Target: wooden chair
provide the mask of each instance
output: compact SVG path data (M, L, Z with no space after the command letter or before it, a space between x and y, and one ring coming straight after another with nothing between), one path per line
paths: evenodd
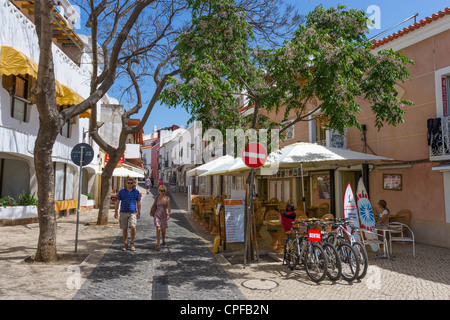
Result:
M325 202L324 202L320 204L319 203L318 210L318 217L322 217L324 215L329 213L329 203Z
M281 216L279 212L275 210L269 210L265 215L265 222L267 226L267 231L270 235L272 240L270 244L269 243L269 248L274 249L272 250L278 251L280 247L280 242L281 236L282 234L284 238L283 226L281 224Z
M304 213L303 209L297 209L295 210L294 211L295 215L296 213L296 217L303 216L305 216L307 219L307 216L305 212Z
M334 218L334 215L330 213L323 215L321 218L324 222L325 220L330 218Z
M286 207L288 203L283 201L279 202L278 201L277 207L279 212L283 212L286 211Z
M263 225L266 208L264 207L260 207L255 213L255 218L256 232L256 236L257 240L261 240L262 238L260 231Z
M193 221L200 222L202 222L202 213L204 205L203 201L198 201L197 203L196 201L194 208L194 212Z
M410 225L412 214L410 210L404 209L402 210L400 210L392 220L392 222L395 222L404 224L408 226L409 227Z
M220 217L216 216L217 208L218 205L217 204L214 206L214 210L210 217L209 224L209 229L211 230L210 234L213 235L217 235L219 234L219 230L218 226L219 224L218 220L219 218Z
M274 210L269 210L269 211L265 213L264 219L266 222L269 221L276 220L280 221L280 213L278 211Z
M328 222L330 221L325 220L330 218L332 218L330 219L334 218L334 215L329 213L324 215L321 218L322 221L324 222ZM324 228L325 230L323 231L332 231L332 229L331 225L329 226L328 226Z
M280 214L278 211L274 210L269 210L265 215L264 219L266 223L270 221L276 221L280 222ZM272 227L268 225L267 227L267 231L270 232L276 232L277 230L277 228L276 227Z
M212 202L206 202L204 206L202 211L201 214L203 220L204 221L200 224L204 226L204 230L207 231L209 230L209 222L211 215L215 214L214 213L214 203Z
M296 217L295 221L307 221L309 219L306 215L305 213L305 215L301 215ZM294 226L299 227L301 227L302 228L298 230L301 234L306 233L306 227L302 227L304 226L301 224L295 224L294 222Z
M278 199L277 198L273 198L269 200L269 203L273 203L274 204L278 203Z

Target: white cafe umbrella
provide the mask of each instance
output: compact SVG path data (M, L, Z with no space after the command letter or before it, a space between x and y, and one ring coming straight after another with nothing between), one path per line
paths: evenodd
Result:
M279 150L273 152L269 154L266 162L263 167L271 167L292 168L300 166L301 170L302 184L304 179L303 174L303 168L322 168L331 167L334 165L345 165L360 164L367 161L374 162L386 161L393 159L353 151L341 148L328 147L311 143L298 142L287 146ZM237 171L249 168L244 163L234 166L233 170L227 170L230 171ZM302 186L302 195L304 198L304 189Z
M200 175L201 176L217 175L221 175L229 173L234 171L234 169L239 167L244 166L248 169L242 160L242 158L238 157L239 158L234 158L228 159L221 164L215 167Z
M114 177L121 177L140 178L144 178L144 175L134 171L130 170L127 169L123 167L119 167L114 169L113 174Z
M217 167L226 163L232 163L234 158L232 156L226 155L206 163L191 170L187 171L186 175L189 177L190 176L198 176L203 174Z
M347 149L330 147L309 143L299 142L285 147L278 151L271 153L268 158L264 167L266 167L277 164L280 167L298 167L300 163L302 183L302 196L304 199L304 182L303 169L304 167L313 168L335 165L345 165L360 164L368 161L375 162L385 161L393 159L352 151ZM304 211L306 212L305 204L303 201Z

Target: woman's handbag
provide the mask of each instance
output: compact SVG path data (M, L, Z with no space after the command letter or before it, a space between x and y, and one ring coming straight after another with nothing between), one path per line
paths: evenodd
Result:
M150 216L152 216L153 217L157 208L157 200L159 196L158 195L155 199L150 211Z

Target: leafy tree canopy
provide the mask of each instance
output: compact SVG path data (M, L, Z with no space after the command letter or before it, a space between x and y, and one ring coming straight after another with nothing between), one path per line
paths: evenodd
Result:
M245 97L247 105L254 106L253 128L275 124L271 119L258 115L283 112L285 120L293 111L296 116L291 125L299 121L308 120L314 111L319 111L327 119L328 127L343 133L346 128L355 126L361 128L356 116L362 111L356 99L360 97L369 103L375 116L375 125L379 130L384 124L395 125L403 121L403 105L409 105L413 102L397 99L395 85L410 78L406 65L414 62L401 53L390 50L384 50L374 53L366 36L368 20L363 11L340 6L328 9L319 6L306 16L306 20L280 47L252 46L255 35L247 15L233 0L220 1L211 0L206 2L192 1L193 15L193 27L178 36L178 57L174 63L180 68L180 78L171 78L161 97L162 102L170 106L183 106L192 116L191 121L201 120L206 128L213 127L223 131L228 128L248 126L251 120L239 117L238 97Z

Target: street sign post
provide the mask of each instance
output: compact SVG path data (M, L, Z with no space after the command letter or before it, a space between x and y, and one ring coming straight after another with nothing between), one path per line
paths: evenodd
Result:
M85 143L79 143L72 149L71 154L71 158L74 163L79 166L79 179L77 209L76 237L75 240L75 254L77 251L78 233L79 223L80 205L81 195L82 173L82 167L87 165L91 163L94 157L94 151L90 145Z
M243 161L247 166L251 168L250 184L249 199L249 203L247 213L247 224L245 240L244 267L245 269L247 259L248 245L248 239L250 235L250 229L251 213L252 201L254 193L253 187L254 181L255 169L262 167L265 163L267 159L267 152L265 148L261 144L252 142L248 144L242 151L241 157Z

